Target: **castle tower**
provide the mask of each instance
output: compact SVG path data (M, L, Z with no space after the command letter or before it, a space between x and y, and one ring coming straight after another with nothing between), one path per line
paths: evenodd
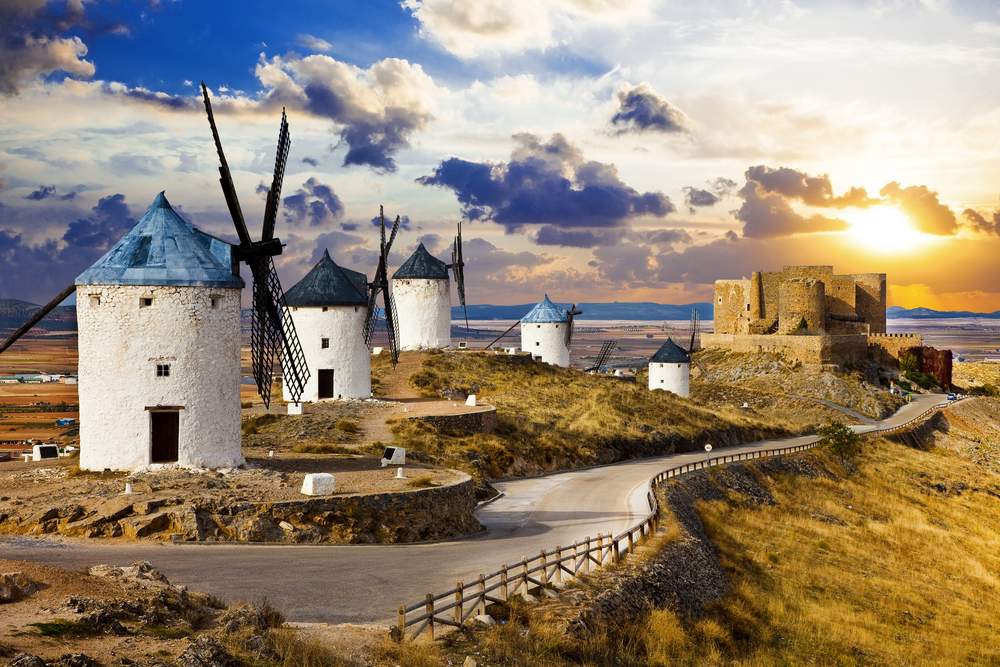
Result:
M451 296L447 265L442 261L432 256L421 243L415 251L392 276L392 296L398 324L398 332L401 350L421 350L446 348L451 346Z
M648 386L650 391L660 389L672 392L682 397L688 397L690 380L690 354L669 338L649 360Z
M799 326L802 320L806 321L805 333L812 335L823 335L825 331L825 286L822 281L809 278L793 278L782 283L779 292L779 332L783 334L800 330Z
M110 251L76 279L79 343L80 467L87 470L134 469L153 463L172 463L191 467L224 468L241 465L240 328L242 279L236 274L231 245L196 230L175 214L162 192L135 225Z
M543 301L539 303L521 319L521 346L523 350L531 353L535 358L540 358L544 362L565 367L569 366L570 356L567 341L568 314L566 310L556 305L545 295Z
M762 318L762 293L763 289L760 271L755 271L751 273L749 301L749 318L752 320L758 320Z
M320 261L295 285L285 295L298 337L302 345L310 375L300 401L313 402L326 399L366 399L371 397L370 356L364 337L366 311L367 276L338 266L326 250ZM286 386L283 390L283 400L292 401Z

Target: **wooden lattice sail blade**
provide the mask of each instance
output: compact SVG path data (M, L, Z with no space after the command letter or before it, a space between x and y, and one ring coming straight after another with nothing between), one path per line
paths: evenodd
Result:
M268 314L272 321L271 328L278 332L278 343L284 386L293 402L297 404L303 393L310 374L303 351L294 326L293 320L289 315L278 276L271 258L267 258L267 288L269 293Z
M220 163L220 183L242 247L247 248L251 247L252 241L246 226L233 183L231 173L226 160L215 121L206 85L202 80L203 99Z
M279 205L284 173L290 146L290 134L285 112L283 109L276 154L274 172L271 186L267 196L261 241L273 239L276 217Z

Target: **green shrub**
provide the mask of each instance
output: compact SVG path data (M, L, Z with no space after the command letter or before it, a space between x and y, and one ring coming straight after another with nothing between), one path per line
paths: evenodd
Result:
M843 423L837 420L832 420L818 430L818 434L826 441L832 453L847 458L855 456L860 452L860 436Z
M908 381L901 379L896 379L896 385L902 389L906 391L912 391L912 385Z
M919 367L916 356L913 354L904 354L899 359L900 369L905 372L910 371L918 371Z
M927 390L941 386L940 382L932 373L924 373L917 371L908 371L904 373L905 377L922 388Z
M1000 388L997 387L991 384L985 384L981 386L976 386L969 388L968 393L971 395L979 396L1000 397Z
M345 419L341 419L335 424L334 429L347 433L357 433L359 429L357 424L350 420Z

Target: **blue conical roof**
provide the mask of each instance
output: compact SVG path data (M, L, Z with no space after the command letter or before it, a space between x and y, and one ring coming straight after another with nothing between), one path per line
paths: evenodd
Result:
M127 234L99 260L76 279L75 285L208 286L242 288L244 281L232 272L232 245L196 230L187 223L172 209L162 191L150 207Z
M327 249L321 259L302 279L285 293L286 305L293 307L350 306L367 305L366 290L362 294L357 284L347 272L336 264L330 256ZM364 278L363 274L351 271L356 275Z
M568 319L568 311L551 302L546 294L542 302L538 303L532 310L521 319L521 323L551 323L566 322Z
M445 262L432 256L426 249L421 242L415 252L396 270L391 279L448 279L447 266Z
M688 352L672 341L669 337L654 355L650 359L650 363L690 363L690 356Z

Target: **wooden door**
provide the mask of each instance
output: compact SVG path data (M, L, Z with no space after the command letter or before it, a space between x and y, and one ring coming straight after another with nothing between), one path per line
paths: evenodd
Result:
M152 454L151 463L170 463L178 461L179 419L179 411L169 412L151 412Z
M318 398L321 399L334 397L334 369L320 369L318 372Z

